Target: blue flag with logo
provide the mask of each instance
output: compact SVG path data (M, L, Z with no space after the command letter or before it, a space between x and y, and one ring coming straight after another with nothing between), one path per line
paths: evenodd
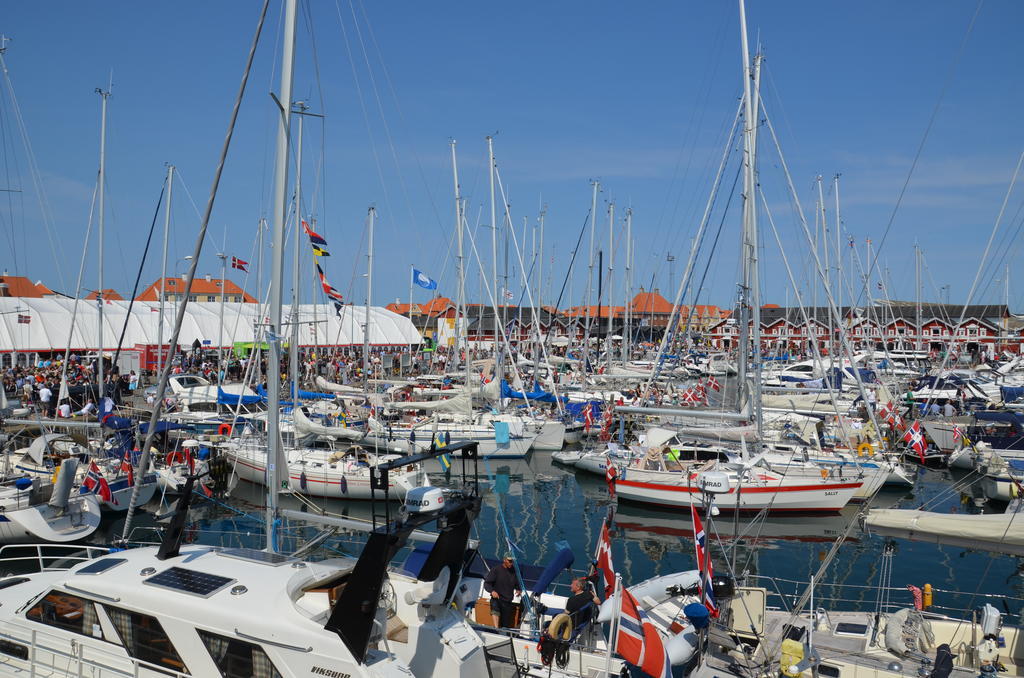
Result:
M413 269L412 275L414 284L428 290L437 290L437 282L424 274L420 270Z

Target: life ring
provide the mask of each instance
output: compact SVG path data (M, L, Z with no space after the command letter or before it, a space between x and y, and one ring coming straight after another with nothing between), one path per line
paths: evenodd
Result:
M563 612L555 616L549 624L547 628L547 635L552 638L558 640L568 641L571 636L573 626L571 616Z
M190 470L194 468L194 460L190 451L175 450L168 453L165 459L166 466L172 466L178 464L187 464Z
M870 443L866 442L862 442L857 448L857 452L858 456L872 456L874 452L874 448Z
M220 424L217 430L218 435L224 436L228 436L231 434L232 428L231 424L225 423Z

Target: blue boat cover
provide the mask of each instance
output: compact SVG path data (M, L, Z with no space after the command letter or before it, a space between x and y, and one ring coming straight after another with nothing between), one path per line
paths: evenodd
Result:
M504 378L501 383L501 397L516 400L532 400L542 402L552 403L556 402L556 396L540 388L538 384L534 382L532 391L528 392L522 392L513 390Z
M259 403L264 399L262 395L244 395L227 393L222 388L218 387L218 404L231 406L244 405L251 405Z
M155 433L159 434L168 431L186 429L186 425L174 422L162 421L158 421L155 427ZM149 422L139 422L139 431L143 434L147 434L149 430Z
M1024 387L1019 387L1001 386L1000 389L1003 401L1006 403L1014 402L1024 396Z
M332 393L323 393L308 391L298 390L298 398L306 400L333 400L336 396ZM262 385L258 385L255 390L259 396L259 399L266 400L268 394L266 390ZM290 384L283 384L281 388L281 396L288 396L291 392Z
M570 548L564 546L548 564L536 581L532 591L532 595L538 595L546 591L550 584L559 574L563 570L568 570L574 562L574 554Z

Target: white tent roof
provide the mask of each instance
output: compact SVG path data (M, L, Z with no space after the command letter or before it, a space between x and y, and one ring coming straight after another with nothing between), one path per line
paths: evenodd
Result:
M69 346L73 350L95 350L97 346L99 313L95 301L79 301L74 327L70 325L76 300L62 297L27 298L23 297L0 298L0 352L62 350ZM224 303L223 329L220 323L221 304L217 302L189 302L187 306L178 344L187 348L197 339L209 346L229 346L237 342L254 342L258 331L262 334L265 324L260 304ZM362 345L365 307L343 306L340 314L334 314L333 307L300 305L298 344L305 346L331 346ZM407 345L420 343L422 337L409 319L380 307L370 307L369 344L374 345ZM131 348L137 345L157 345L160 321L159 303L135 301L132 307L122 347ZM106 350L116 347L128 313L129 301L109 301L103 306L103 345ZM167 343L173 327L176 303L165 303L163 341ZM18 323L18 315L31 317L29 323ZM292 312L286 305L282 314L287 320Z

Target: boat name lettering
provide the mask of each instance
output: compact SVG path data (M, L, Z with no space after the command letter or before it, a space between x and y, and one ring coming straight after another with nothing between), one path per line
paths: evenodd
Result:
M317 675L326 676L330 678L351 678L350 674L330 669L317 666L314 665L311 669L311 673Z
M825 491L825 496L834 496L838 494L838 492L836 491Z

